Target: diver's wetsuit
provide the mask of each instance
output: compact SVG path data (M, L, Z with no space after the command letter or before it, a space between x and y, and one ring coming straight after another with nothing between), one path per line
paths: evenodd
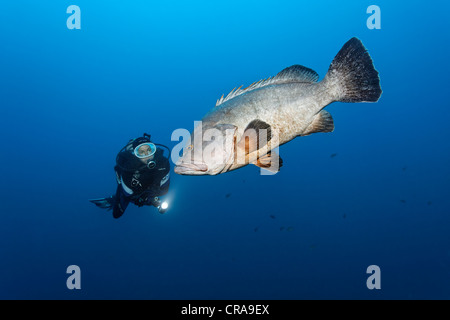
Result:
M148 166L130 152L129 153L126 146L119 154L117 160L117 164L115 167L118 183L118 185L115 196L113 196L113 217L118 218L122 216L131 201L137 206L150 205L158 206L156 197L164 195L168 192L170 183L169 172L170 174L170 166L169 159L165 157L163 149L157 148L153 158L154 167Z

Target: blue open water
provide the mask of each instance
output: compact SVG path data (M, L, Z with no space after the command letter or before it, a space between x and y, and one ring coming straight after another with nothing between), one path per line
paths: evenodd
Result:
M0 244L0 299L450 299L450 198L449 53L448 1L142 1L9 1L2 1L0 13L0 137L1 141ZM380 74L383 95L377 104L332 104L327 108L335 120L336 131L296 139L279 149L285 165L276 176L262 176L254 165L218 176L191 177L172 174L169 213L160 216L154 208L130 206L122 219L114 220L109 212L96 208L87 199L111 195L115 190L114 157L128 140L149 132L155 141L174 147L171 135L176 128L193 129L193 120L200 120L222 94L227 94L232 88L272 76L289 65L301 64L316 70L322 79L338 50L353 36L360 38L369 51ZM66 284L68 265L78 265L81 270L81 290L68 290ZM366 7L375 4L381 8L381 30L368 30ZM81 10L81 30L69 30L66 25L68 5L78 5ZM381 290L368 290L366 268L375 264L381 269Z

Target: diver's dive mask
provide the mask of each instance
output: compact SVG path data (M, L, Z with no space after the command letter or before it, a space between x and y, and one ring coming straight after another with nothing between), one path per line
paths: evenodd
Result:
M154 155L156 151L156 147L153 143L149 142L145 142L140 144L134 148L134 153L136 157L140 159L144 159L150 157Z
M150 142L145 142L140 144L134 148L134 154L137 158L141 159L145 159L151 157L155 154L156 150L156 145ZM156 166L156 162L150 159L147 163L147 168L152 169Z

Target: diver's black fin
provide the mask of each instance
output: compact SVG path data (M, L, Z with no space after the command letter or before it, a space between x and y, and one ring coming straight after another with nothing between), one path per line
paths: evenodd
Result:
M104 209L110 210L113 208L114 204L114 199L113 197L109 197L107 198L93 199L89 200L90 202L95 204L98 207Z

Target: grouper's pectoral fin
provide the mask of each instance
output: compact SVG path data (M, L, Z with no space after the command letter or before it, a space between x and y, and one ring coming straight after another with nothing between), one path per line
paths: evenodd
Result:
M259 119L255 119L248 124L240 141L238 142L237 149L247 155L256 151L260 149L269 143L272 137L271 126L265 122Z
M267 152L267 148L272 138L272 133L271 126L262 120L256 119L249 123L244 131L244 133L237 145L237 154L236 159L243 161L238 155L245 156L245 163L251 163L261 168L268 170L273 173L278 172L284 162L274 150ZM265 154L260 157L259 153L264 152Z
M310 135L310 134L322 132L333 132L334 130L334 122L332 117L330 113L324 110L322 110L316 115L311 123L305 130L301 135L302 136Z
M283 165L283 161L279 155L274 151L271 151L264 156L259 158L258 159L257 161L253 163L255 165L259 167L267 170L273 173L276 173L280 171L280 169Z

